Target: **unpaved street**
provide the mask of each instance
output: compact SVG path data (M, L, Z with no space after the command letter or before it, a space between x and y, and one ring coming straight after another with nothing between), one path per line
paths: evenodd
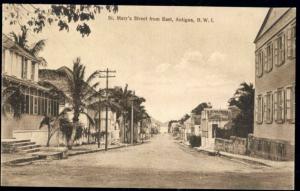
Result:
M151 139L151 142L140 145L103 152L74 156L65 160L43 161L38 161L30 165L18 167L2 167L2 185L21 186L55 186L90 187L114 187L175 188L245 188L250 189L254 188L283 189L292 189L293 181L293 173L284 169L273 169L269 167L256 166L217 157L202 154L183 147L177 144L169 134L161 134Z

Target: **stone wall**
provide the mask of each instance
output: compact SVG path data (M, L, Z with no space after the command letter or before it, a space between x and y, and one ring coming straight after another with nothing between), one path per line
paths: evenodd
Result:
M248 143L247 150L249 151L249 155L255 157L261 157L266 159L275 160L294 160L294 146L292 145L287 141L282 140L278 140L263 138L256 137L250 134L249 133L248 139Z
M229 153L245 155L247 151L247 139L245 138L243 138L232 136L231 135L230 139L226 139L216 138L215 141L215 150L220 151L229 152Z

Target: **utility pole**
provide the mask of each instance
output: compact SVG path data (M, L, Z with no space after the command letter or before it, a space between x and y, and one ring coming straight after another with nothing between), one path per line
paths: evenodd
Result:
M105 129L105 149L107 152L108 146L108 78L112 78L117 76L108 75L111 73L116 73L115 69L114 71L108 69L108 68L104 71L100 71L100 73L105 73L105 76L101 76L100 74L99 78L106 78L106 101L105 108L106 112ZM100 122L101 124L101 120L100 118Z
M99 122L98 127L99 125L98 130L97 136L98 142L98 148L100 148L100 143L101 145L100 141L101 135L100 137L101 131L101 106L100 108L101 102L101 92L99 88L99 103L98 107L99 111L99 120L98 124Z
M131 104L131 133L130 131L131 135L130 137L131 139L131 144L133 144L134 134L134 120L133 122L134 116L134 99L133 97ZM135 92L133 92L133 96L135 96Z

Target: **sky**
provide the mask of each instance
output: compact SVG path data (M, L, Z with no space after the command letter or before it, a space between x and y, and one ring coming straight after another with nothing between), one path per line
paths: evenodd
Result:
M109 68L117 71L116 77L109 80L110 87L117 86L125 87L126 82L130 90L135 90L136 95L146 98L145 106L150 115L163 122L173 119L178 119L198 105L203 102L210 102L214 108L227 108L227 102L242 82L254 83L255 60L254 55L255 46L253 41L269 8L237 8L215 7L181 7L119 6L119 11L115 14L104 11L96 17L95 21L89 22L92 32L89 36L82 38L73 25L69 32L63 31L59 32L57 27L47 26L42 33L36 34L31 32L29 36L29 42L34 42L40 39L46 39L46 46L40 55L44 57L48 63L47 69L56 69L64 65L71 68L75 58L79 56L86 67L87 75L96 70ZM148 21L117 20L117 16L128 17L147 17ZM149 21L149 17L172 17L174 22ZM176 22L176 18L194 19L195 23ZM4 25L3 32L7 33L13 30L17 32L16 28ZM197 18L210 18L211 23L196 22ZM100 79L101 87L105 87L105 79ZM107 16L113 16L115 20L109 20Z

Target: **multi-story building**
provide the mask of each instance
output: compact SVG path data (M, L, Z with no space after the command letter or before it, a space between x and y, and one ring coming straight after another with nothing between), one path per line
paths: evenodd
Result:
M59 103L58 96L51 93L49 89L38 84L39 78L38 79L39 64L41 63L41 59L35 56L25 49L20 46L3 33L2 36L2 93L11 87L15 87L21 90L21 98L12 103L6 100L8 104L3 108L7 116L1 111L1 139L10 139L14 138L21 139L30 139L38 144L45 145L47 140L47 129L39 129L40 124L45 114L52 116L58 115L58 107ZM15 113L13 104L20 104L19 110L20 116L15 118L12 113ZM15 96L13 91L11 96Z
M295 71L296 49L296 8L270 8L254 41L256 46L255 53L255 117L253 137L257 140L261 140L262 145L256 146L253 143L253 153L269 158L273 158L281 152L286 154L279 154L284 158L294 149L281 151L279 148L293 146L295 137ZM267 146L273 143L278 142L277 146Z

